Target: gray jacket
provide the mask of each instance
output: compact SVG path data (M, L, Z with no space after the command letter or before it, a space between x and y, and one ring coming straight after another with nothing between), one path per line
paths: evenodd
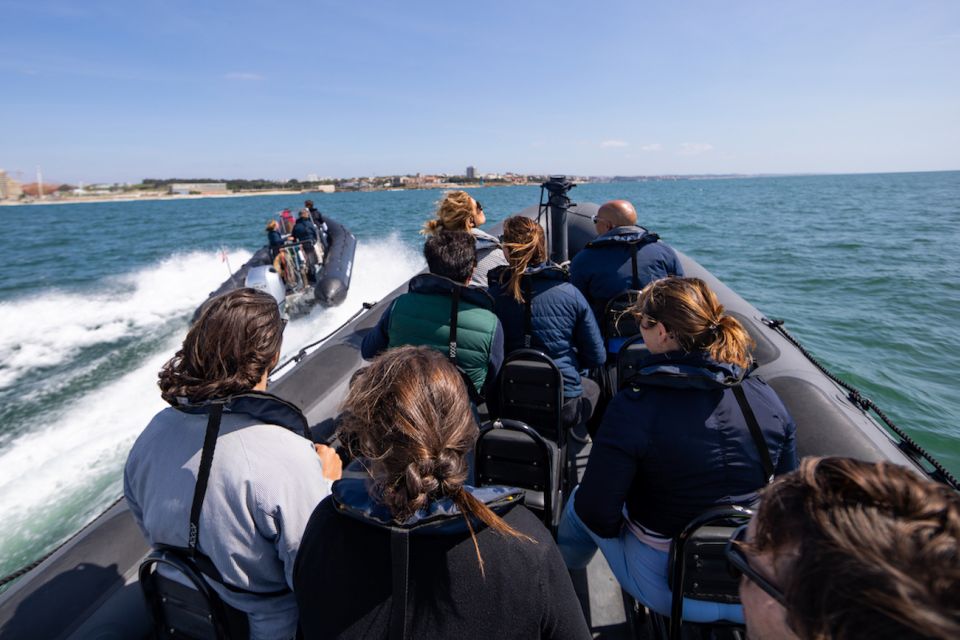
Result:
M475 237L478 263L469 285L484 288L488 287L487 276L488 271L498 266L507 264L500 242L497 238L477 228L470 229L470 233Z
M322 476L322 466L310 441L282 427L262 423L246 414L224 412L199 523L199 550L209 557L228 583L248 590L268 592L291 587L294 562L305 526L316 505L330 493L331 483ZM132 513L151 545L164 544L186 547L190 511L208 416L167 408L157 414L138 438L129 454L124 473L124 493ZM251 638L292 638L296 632L297 612L294 595L267 598L254 595L235 594L212 582L214 588L228 604L249 614Z

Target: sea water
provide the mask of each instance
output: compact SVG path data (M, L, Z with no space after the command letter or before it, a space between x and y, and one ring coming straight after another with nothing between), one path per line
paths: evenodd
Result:
M265 241L264 224L281 209L302 207L302 195L158 201L0 207L5 232L0 238L4 265L0 271L0 576L27 563L80 528L121 494L122 464L134 439L163 403L156 388L157 370L176 350L195 307ZM699 262L770 317L785 318L788 327L828 368L858 387L953 471L960 474L960 258L960 172L633 182L580 185L570 193L573 201L598 202L621 197L635 202L643 224ZM284 358L338 326L366 302L376 301L423 267L418 231L442 194L438 191L311 194L320 210L348 226L359 239L351 289L344 304L290 322L284 336ZM491 224L540 200L538 186L474 188Z

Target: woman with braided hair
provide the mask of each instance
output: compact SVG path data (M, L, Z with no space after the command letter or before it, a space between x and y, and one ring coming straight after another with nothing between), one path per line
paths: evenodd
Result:
M462 376L442 354L428 347L403 346L386 351L355 377L343 406L339 435L356 459L328 497L315 510L307 526L294 573L294 585L304 638L590 638L583 615L557 547L541 522L519 503L523 491L501 487L468 487L468 455L479 436Z
M278 362L284 325L275 300L267 293L244 287L207 301L176 354L161 369L158 380L162 398L171 405L154 416L132 447L124 471L124 493L130 512L152 546L171 546L201 560L196 563L215 592L231 609L231 634L252 639L294 638L297 625L297 606L291 590L294 560L306 522L316 503L329 494L331 481L340 477L340 460L331 448L310 442L306 419L297 407L266 392L268 373ZM161 568L160 574L179 583L183 580ZM201 509L193 520L198 498ZM209 467L200 464L209 457Z
M486 223L486 217L481 204L464 191L449 191L437 205L435 216L426 222L420 233L427 235L433 235L442 231L467 231L474 237L477 254L477 264L470 281L470 286L487 287L488 281L487 273L495 267L506 264L500 241L495 237L483 231L479 227Z
M542 351L554 360L563 375L565 400L562 412L564 427L571 428L583 423L590 418L600 394L599 386L593 381L580 375L580 370L598 367L606 361L606 351L598 325L587 301L577 288L568 282L567 272L549 260L543 228L534 220L520 215L504 220L502 240L508 265L491 270L488 277L489 291L495 302L494 310L504 328L505 353L526 347Z
M671 595L667 582L669 542L697 515L714 506L751 503L772 474L783 474L796 468L795 424L774 390L756 376L749 376L751 339L737 319L725 313L714 294L701 279L670 277L648 284L628 312L637 320L650 355L638 364L638 373L610 403L596 436L582 483L568 501L557 537L568 568L582 568L599 547L622 587L647 607L669 617ZM741 606L685 599L683 619L695 622L744 621ZM752 436L749 424L751 415L759 427L757 437Z

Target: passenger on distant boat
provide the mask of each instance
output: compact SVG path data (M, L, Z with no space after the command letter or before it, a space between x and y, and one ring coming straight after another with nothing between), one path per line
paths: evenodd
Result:
M478 228L487 221L481 204L464 191L447 192L438 205L435 218L427 221L421 233L434 234L441 230L454 231L467 231L473 235L476 245L478 263L470 282L474 286L487 287L487 274L494 267L508 264L497 238Z
M319 232L319 238L325 252L329 246L328 229L322 213L315 207L312 200L305 200L304 205L309 212L312 219L316 225Z
M293 405L265 392L269 370L278 362L284 324L275 300L269 294L245 287L210 300L188 332L181 349L161 368L159 383L162 397L172 406L158 413L138 438L129 454L124 473L124 494L133 517L152 546L166 545L211 561L213 569L202 573L225 603L247 616L251 639L293 638L297 624L296 602L291 592L294 561L305 526L316 504L330 493L331 482L340 476L340 459L331 448L310 442L305 416ZM204 483L201 462L209 457L208 481ZM178 574L159 569L162 576L178 581ZM192 519L199 501L198 519Z
M860 640L960 639L960 496L950 487L921 478L913 472L888 462L869 463L847 458L805 458L797 471L784 476L762 492L759 510L749 525L738 528L727 548L727 561L741 572L740 593L750 638Z
M358 374L343 405L339 434L359 459L310 517L296 562L294 585L304 638L456 638L461 640L525 638L588 639L590 634L566 568L548 530L521 503L523 491L504 487L468 487L468 459L479 435L462 378L445 357L430 348L406 346L384 353Z
M668 245L659 241L659 236L637 225L637 214L633 205L625 200L615 200L601 205L593 219L598 236L574 257L570 265L571 282L582 292L592 307L599 322L604 323L604 310L608 301L626 290L640 290L652 281L669 276L683 276L683 270L675 251Z
M266 230L268 239L268 245L271 259L275 259L278 255L286 242L287 236L282 233L279 229L280 225L276 220L269 220L266 226Z
M285 209L281 212L280 216L283 222L284 231L286 234L290 234L295 224L294 216L292 214L289 209Z
M476 265L476 252L473 238L469 233L458 231L442 231L428 238L423 249L430 273L417 275L409 281L408 292L395 299L382 315L377 325L364 336L361 347L362 356L369 360L388 348L403 345L427 345L447 354L471 381L477 395L484 396L488 386L493 384L504 358L504 333L500 322L493 312L494 301L484 289L467 286Z
M697 278L665 278L647 286L630 312L637 320L650 355L638 364L639 374L610 402L594 442L583 480L568 502L557 536L569 568L583 568L599 546L621 586L643 604L664 615L670 615L670 593L667 580L669 542L695 517L717 505L749 504L773 474L783 474L797 467L794 421L774 391L758 377L749 376L751 338L736 319L725 314L714 293ZM683 618L691 622L742 621L741 606L685 598ZM752 417L758 425L756 441L749 426Z
M301 243L301 249L306 259L308 277L311 282L315 281L318 258L315 244L319 239L319 232L307 209L303 209L299 214L299 218L292 231L293 236L297 241Z
M503 250L510 266L492 269L489 274L489 291L495 302L495 311L504 326L506 353L522 348L539 349L555 361L563 376L565 401L562 413L565 427L572 428L588 420L597 404L601 390L596 382L580 375L579 370L602 366L606 359L606 349L593 313L580 291L569 282L565 271L549 260L543 228L534 220L520 216L505 219L502 238Z

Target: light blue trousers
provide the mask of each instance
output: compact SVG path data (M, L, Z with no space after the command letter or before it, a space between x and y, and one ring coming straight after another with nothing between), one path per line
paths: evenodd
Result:
M576 489L568 501L559 526L558 545L568 569L583 569L599 548L622 588L647 607L669 618L671 605L671 592L668 586L668 568L669 554L644 545L625 525L617 538L602 538L593 533L582 521L573 508ZM744 620L742 606L684 598L683 619L690 622L713 622L722 620L743 624Z

